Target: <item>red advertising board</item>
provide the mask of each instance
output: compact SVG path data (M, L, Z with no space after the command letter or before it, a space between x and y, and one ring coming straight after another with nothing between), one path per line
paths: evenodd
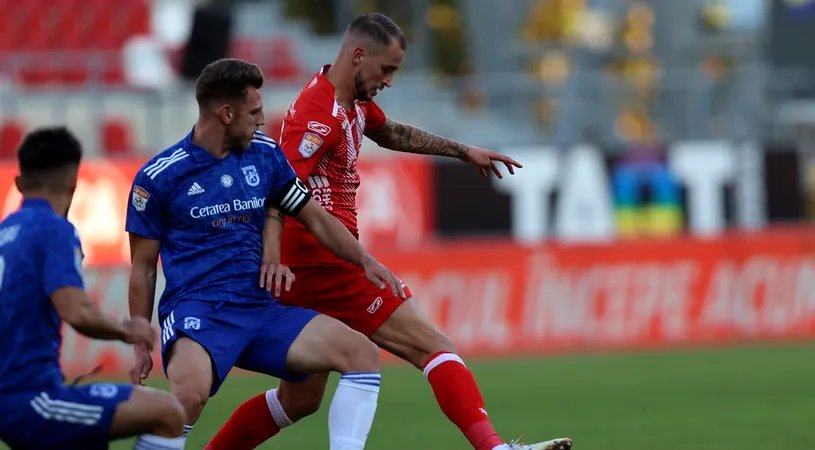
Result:
M524 247L508 243L471 242L427 248L411 253L395 253L379 257L407 282L420 305L467 354L484 354L529 351L536 353L587 348L663 346L676 344L719 343L732 340L815 337L815 234L809 228L726 235L718 238L686 238L590 245L543 245Z
M420 307L456 344L460 352L468 357L591 350L721 344L735 341L815 338L815 233L806 227L727 235L715 238L687 238L589 245L542 244L526 247L511 243L471 241L390 252L376 252L380 260L391 267L410 286ZM133 352L122 346L90 342L67 331L64 355L67 369L79 373L106 359L109 369L125 373ZM127 266L90 269L87 278L91 292L106 310L126 314Z

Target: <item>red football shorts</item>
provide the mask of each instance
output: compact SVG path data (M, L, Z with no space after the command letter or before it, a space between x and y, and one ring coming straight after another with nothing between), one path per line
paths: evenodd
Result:
M381 289L368 280L363 269L355 265L344 262L339 262L321 265L290 267L295 276L295 280L289 292L283 292L281 300L283 304L307 308L342 321L351 328L369 337L379 328L404 301L399 296L392 293L389 287ZM410 298L411 294L408 287L404 285L405 297Z

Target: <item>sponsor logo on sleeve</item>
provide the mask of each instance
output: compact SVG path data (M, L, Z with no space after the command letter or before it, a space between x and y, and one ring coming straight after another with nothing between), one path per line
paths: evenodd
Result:
M132 204L137 211L145 211L147 203L151 195L143 188L139 186L134 186L132 196Z
M312 156L322 145L324 141L321 137L314 133L306 132L301 141L299 148L299 152L303 157L308 158Z

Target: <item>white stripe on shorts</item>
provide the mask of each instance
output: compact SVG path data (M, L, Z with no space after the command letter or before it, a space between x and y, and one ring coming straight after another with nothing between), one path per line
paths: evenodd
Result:
M45 419L91 426L96 425L102 417L103 407L98 405L88 405L84 404L51 399L46 392L42 392L31 400L30 403L35 412Z

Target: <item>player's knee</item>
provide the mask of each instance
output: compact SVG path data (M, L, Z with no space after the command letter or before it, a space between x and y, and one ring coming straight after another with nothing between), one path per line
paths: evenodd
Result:
M192 387L183 387L178 389L174 389L173 393L181 407L185 417L184 423L189 424L195 423L200 415L209 397L199 389Z
M441 332L437 331L431 340L431 348L429 349L432 354L439 353L439 352L456 353L457 351L455 346L452 340L447 336Z
M153 404L159 417L156 428L153 432L155 435L172 438L181 436L183 432L183 427L186 422L186 414L185 410L179 401L172 394L166 393L161 393L161 395L157 396Z
M361 372L378 372L380 369L380 356L378 348L365 336L357 332L349 330L349 335L348 339L344 340L344 347L341 351L337 353L338 357L336 368L341 373L358 371Z
M439 353L456 353L457 351L454 344L451 339L439 331L435 330L425 335L421 338L417 338L414 342L413 346L415 350L407 355L409 362L421 370L430 357Z

